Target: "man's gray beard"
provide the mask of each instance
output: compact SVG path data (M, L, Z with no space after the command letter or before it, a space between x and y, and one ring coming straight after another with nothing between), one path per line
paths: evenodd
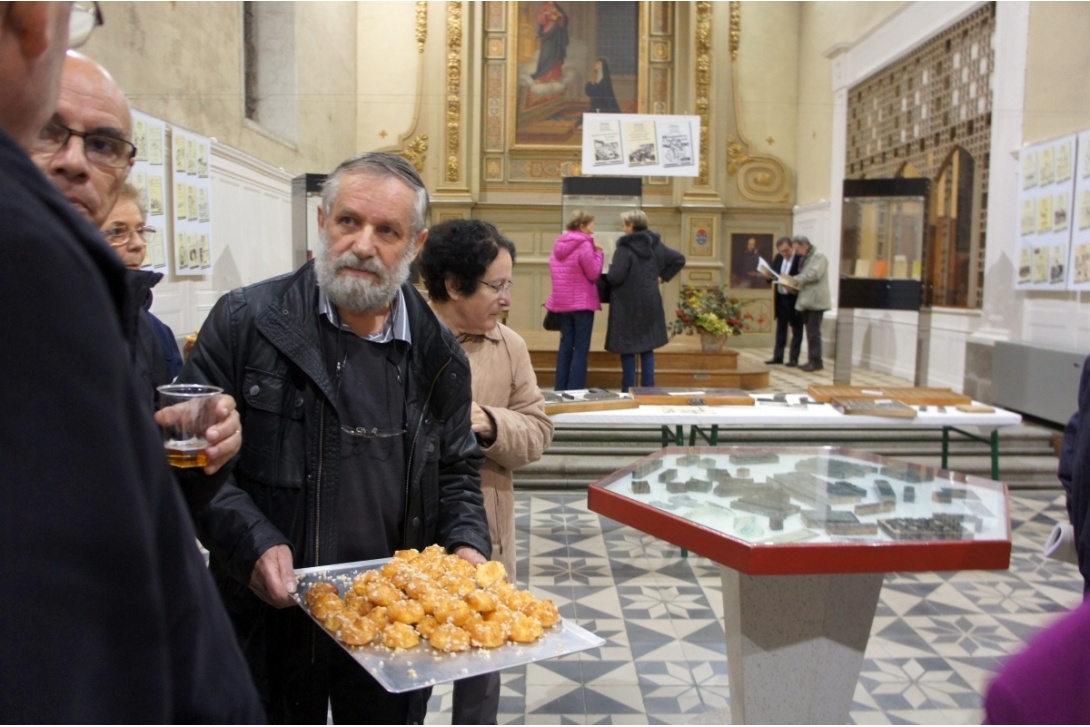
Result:
M366 259L359 258L355 253L348 251L335 258L329 256L328 245L323 244L319 254L315 259L315 271L318 284L335 306L356 313L363 313L384 308L392 302L402 284L408 280L415 247L414 242L395 264L392 270L387 270L377 257ZM376 281L351 275L338 275L342 267L369 271L379 276Z

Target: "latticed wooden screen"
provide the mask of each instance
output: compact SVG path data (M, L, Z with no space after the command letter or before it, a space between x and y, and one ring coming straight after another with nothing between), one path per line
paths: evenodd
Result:
M955 190L942 190L950 184L948 173L953 152L959 148L973 159L971 209L936 209L940 228L943 214L972 214L972 239L955 242L936 238L931 249L935 305L979 308L982 302L989 159L993 95L995 4L990 2L850 90L848 105L847 150L845 172L846 178L887 178L899 176L931 177L936 198L948 201L957 197Z

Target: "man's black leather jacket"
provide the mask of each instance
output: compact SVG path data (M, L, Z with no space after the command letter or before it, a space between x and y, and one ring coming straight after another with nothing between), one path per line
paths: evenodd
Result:
M340 440L334 390L320 344L317 287L312 262L295 272L223 295L209 315L179 381L219 385L237 401L242 424L243 446L228 482L196 517L201 538L212 554L212 567L222 588L226 574L244 588L260 555L272 546L287 543L293 548L296 568L334 563L337 537L352 537L336 512ZM469 364L459 344L439 322L416 290L406 283L403 289L412 334L406 399L408 430L402 546L421 548L436 542L450 549L467 544L489 558L491 549L478 472L483 459L470 427L471 383Z

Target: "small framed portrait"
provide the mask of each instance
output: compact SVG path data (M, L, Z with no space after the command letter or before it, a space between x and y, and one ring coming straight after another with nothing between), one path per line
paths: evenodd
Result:
M761 259L770 264L774 256L773 251L774 236L770 233L755 233L740 232L730 234L730 285L732 289L769 289L767 282L758 269Z

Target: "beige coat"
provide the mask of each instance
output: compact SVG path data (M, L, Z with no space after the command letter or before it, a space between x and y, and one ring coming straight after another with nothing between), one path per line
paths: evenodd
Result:
M481 483L493 546L492 558L505 564L510 582L515 583L515 528L513 486L513 471L539 459L552 441L554 426L544 411L544 399L538 386L525 341L514 331L499 323L496 328L484 335L458 335L471 363L473 400L495 421L496 439L490 443L478 440L486 460L481 469Z

